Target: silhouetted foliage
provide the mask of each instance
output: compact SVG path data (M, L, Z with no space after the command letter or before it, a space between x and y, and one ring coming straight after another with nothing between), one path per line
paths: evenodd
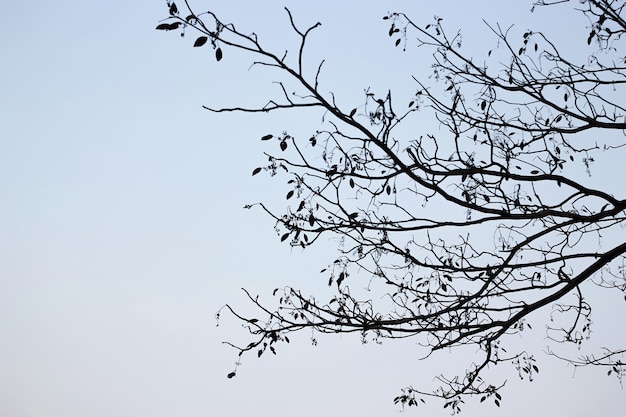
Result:
M578 49L590 48L581 64L561 54L556 45L540 32L519 33L491 25L495 46L480 59L462 54L460 35L449 35L439 18L421 24L399 12L386 15L392 45L408 48L414 44L432 50L432 77L407 79L415 93L409 104L393 102L391 90L381 94L366 90L362 103L340 109L332 93L323 93L318 81L323 62L311 68L302 64L309 35L320 23L301 30L288 9L287 18L300 43L295 60L265 49L255 34L244 34L211 12L195 13L185 0L186 12L183 16L174 3L169 3L170 17L156 29L168 30L193 28L201 33L193 46L211 45L218 62L229 49L245 50L258 65L272 68L299 86L293 95L279 81L280 95L259 107L207 108L214 112L266 112L307 107L323 109L324 128L303 139L284 132L260 137L272 148L267 165L253 169L252 176L265 172L287 179L286 210L279 214L263 203L253 204L275 219L279 240L305 249L327 234L339 237L338 255L323 272L331 293L327 298L305 294L293 287L273 290L276 302L272 307L246 291L260 316L247 318L229 305L224 308L241 320L254 338L246 347L235 346L240 356L251 351L259 356L282 342L289 342L288 334L304 330L320 333L359 333L364 341L414 337L434 350L474 345L482 355L457 377L438 376L440 386L431 392L407 386L394 402L413 406L430 396L444 398L444 406L457 412L467 395L500 403L502 383L488 383L481 377L487 367L511 362L521 377L531 378L539 371L534 356L526 352L506 352L501 341L529 327L528 315L543 308L553 312L546 332L553 342L580 345L590 335L591 309L584 292L593 285L626 292L624 221L626 206L622 187L612 183L597 189L585 182L595 159L624 147L626 63L621 45L626 25L623 0L581 0L574 3L589 20L587 42ZM568 360L576 366L605 366L620 379L626 374L622 358L625 348L617 346L596 354ZM443 127L435 133L401 130L414 116L426 112ZM569 1L536 1L531 7L550 6L548 13ZM598 169L612 170L618 182L624 166L602 166ZM356 280L369 291L354 290Z

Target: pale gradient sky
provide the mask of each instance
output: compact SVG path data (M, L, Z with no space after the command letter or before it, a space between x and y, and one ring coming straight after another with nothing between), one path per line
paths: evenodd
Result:
M279 243L270 220L260 212L242 210L243 205L262 200L283 204L283 183L249 173L264 162L259 136L285 128L305 132L319 125L319 119L306 119L306 113L265 115L214 115L202 109L200 105L264 104L272 91L272 75L265 70L248 70L248 59L225 49L223 62L216 63L210 49L192 49L193 33L184 38L153 29L168 14L164 1L23 0L4 3L0 37L0 417L270 416L274 417L355 415L370 417L397 414L392 400L402 386L430 384L437 373L471 357L472 351L418 362L419 351L410 340L362 346L357 337L322 337L314 348L303 334L273 357L246 358L235 379L225 379L237 356L221 340L248 342L244 330L229 316L216 328L214 314L226 302L245 306L241 286L268 298L273 288L287 284L324 292L325 281L317 272L332 259L332 241L302 253ZM429 61L394 49L381 18L388 10L404 11L427 24L435 13L443 17L450 31L463 26L469 50L484 53L493 43L480 19L507 24L519 21L520 28L545 27L565 40L586 33L570 32L577 22L542 11L529 14L530 1L485 1L391 2L358 1L310 2L246 1L210 2L226 20L256 33L279 50L294 45L282 6L289 5L299 23L324 23L311 38L310 59L327 58L322 87L336 92L339 103L359 104L365 87L394 88L411 95L410 75L428 75ZM509 379L502 406L467 404L462 415L522 417L620 415L626 407L626 395L617 382L600 370L578 370L544 356L543 324L536 322L537 333L518 343L538 355L541 372L534 383L520 382L511 368L494 369L494 375ZM623 318L611 319L611 301L620 302L619 294L604 294L596 319L598 338L604 332L616 343L626 344ZM406 415L449 415L433 400L430 407L406 410ZM202 10L203 0L192 1ZM617 333L607 326L619 324Z

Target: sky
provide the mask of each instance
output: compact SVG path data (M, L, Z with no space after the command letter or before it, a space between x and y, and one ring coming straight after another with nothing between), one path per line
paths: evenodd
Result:
M333 257L332 241L303 252L281 245L269 218L243 205L259 201L284 201L283 183L249 173L264 162L262 134L320 124L303 113L262 115L212 114L201 105L264 104L273 91L271 72L249 68L248 58L228 49L218 64L209 48L192 48L193 37L153 30L167 14L165 1L150 0L93 2L81 0L27 0L3 4L3 23L0 27L0 356L0 415L14 417L249 416L394 415L401 410L391 402L402 386L430 384L441 370L473 355L471 351L422 362L412 341L362 345L357 337L326 337L313 348L306 335L297 336L274 357L244 358L236 378L227 379L237 356L222 340L247 343L245 329L225 314L217 327L214 315L225 303L246 306L241 287L268 299L273 289L288 284L316 291L326 287L318 272ZM235 0L210 4L226 20L253 31L277 51L294 46L282 6L288 5L302 25L323 22L310 42L310 62L327 58L322 84L347 106L360 100L365 87L405 89L412 73L428 74L429 63L393 48L381 17L392 7L426 23L437 13L450 29L464 28L464 42L483 52L490 38L482 20L542 26L569 40L574 26L568 19L556 30L548 10L530 14L530 1L510 2L505 9L496 1L381 2L368 1L316 2ZM540 333L518 342L539 355L541 372L534 382L520 381L511 369L494 370L494 375L508 380L501 405L467 403L463 415L499 416L616 415L626 407L626 396L618 383L600 370L574 369L541 353L547 343ZM610 305L598 314L598 333L613 333L614 341L626 343L624 334L602 323L610 314ZM405 410L405 415L449 415L435 400L428 407ZM193 0L200 10L207 7L203 0Z

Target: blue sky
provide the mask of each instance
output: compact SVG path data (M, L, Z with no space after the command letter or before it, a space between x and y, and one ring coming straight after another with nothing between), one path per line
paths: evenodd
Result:
M442 368L471 357L472 351L422 363L411 341L362 346L357 337L323 337L315 348L303 334L275 357L246 358L235 379L225 379L237 356L222 340L246 341L244 330L228 316L216 328L214 314L226 302L245 306L241 286L268 297L274 288L288 283L314 291L325 288L317 272L332 258L332 241L302 253L279 243L270 220L260 212L243 210L242 205L260 200L283 203L283 183L249 173L264 162L259 136L287 128L305 131L320 124L302 111L295 115L216 115L203 110L201 105L264 104L272 90L273 75L264 69L250 70L247 58L225 49L223 61L216 64L210 49L192 48L193 34L185 38L153 29L168 14L164 1L104 2L61 0L57 2L25 1L3 4L4 19L0 29L0 327L0 415L16 417L193 416L219 415L246 416L390 415L399 412L391 401L402 386L428 384ZM450 30L463 26L467 45L478 45L477 54L491 47L480 19L510 23L522 19L521 30L534 24L553 30L554 17L545 11L529 15L530 2L520 1L500 9L496 1L465 2L449 0L426 4L404 1L389 3L353 1L320 3L231 1L214 5L217 11L280 50L294 45L282 6L288 4L301 24L323 23L309 44L311 63L323 56L328 61L321 81L350 107L359 101L366 86L390 87L413 94L407 87L412 73L428 74L428 61L393 49L381 16L390 9L405 11L416 20L429 21L434 13L443 16ZM464 415L491 416L615 415L626 407L626 396L617 382L597 370L575 370L540 354L545 345L542 333L518 342L539 355L541 372L535 383L519 382L512 369L494 370L494 375L509 379L502 407L466 405ZM448 415L435 401L427 415ZM570 27L564 24L556 34L568 40ZM616 334L615 341L625 344L624 334Z

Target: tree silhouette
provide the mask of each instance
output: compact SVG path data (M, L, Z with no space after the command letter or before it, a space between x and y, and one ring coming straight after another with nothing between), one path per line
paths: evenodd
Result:
M414 45L432 49L432 77L408 79L416 94L408 104L394 102L391 90L381 93L366 90L362 101L352 108L340 108L334 95L319 89L323 61L312 67L303 64L309 34L320 24L301 29L288 9L287 18L300 45L294 56L267 50L255 34L245 34L210 11L196 14L185 0L186 14L169 2L170 16L156 29L201 31L193 46L213 48L217 62L229 48L248 52L256 65L270 68L298 89L290 95L284 81L277 82L280 94L259 107L206 108L214 112L268 112L306 107L322 109L325 127L304 138L284 132L260 137L276 150L267 154L269 163L252 171L287 179L287 207L277 213L265 203L253 203L274 219L281 242L305 249L327 234L339 238L338 255L322 273L328 281L330 295L316 297L291 287L273 290L277 302L268 304L246 291L259 315L249 318L228 304L224 308L243 322L253 338L247 346L234 346L239 354L273 352L279 342L289 342L289 333L307 330L316 333L358 333L365 341L414 337L433 351L473 345L482 355L455 377L438 376L439 386L432 391L406 387L394 402L413 406L430 396L444 398L444 406L457 412L466 397L491 398L499 405L502 383L488 383L481 377L487 367L511 362L522 377L532 378L538 369L533 356L525 352L507 352L500 341L529 328L528 315L544 308L552 313L546 332L553 342L580 345L590 335L591 307L585 295L589 288L600 287L626 292L626 243L623 232L626 209L623 188L612 182L598 189L587 181L596 158L609 157L623 146L626 121L622 86L626 84L626 64L621 45L626 26L623 0L581 0L578 8L588 19L587 55L581 64L567 57L542 32L519 33L491 25L495 47L479 59L462 54L460 34L449 35L437 17L429 24L418 24L402 12L385 15L392 44L406 49ZM570 360L575 366L602 365L621 380L625 373L622 346ZM420 132L411 119L426 113L444 129ZM548 6L555 11L568 1L536 1L531 7ZM620 165L599 168L619 170Z

